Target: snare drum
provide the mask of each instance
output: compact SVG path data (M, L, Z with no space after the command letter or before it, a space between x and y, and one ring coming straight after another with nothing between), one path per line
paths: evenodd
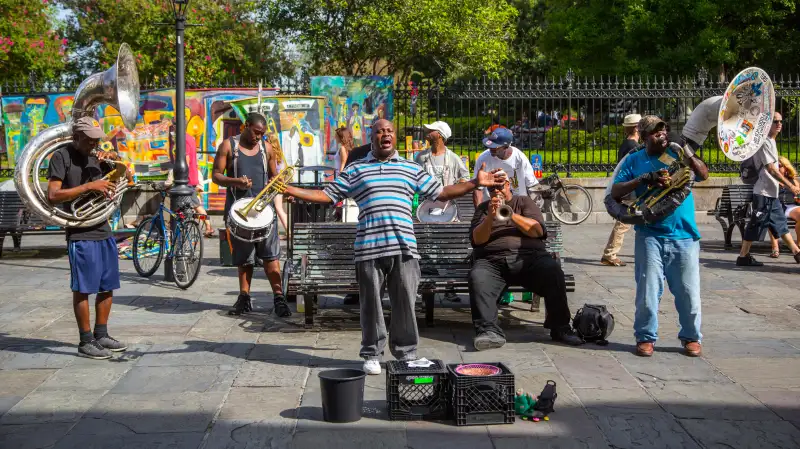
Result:
M246 221L234 211L244 208L253 198L243 198L235 201L230 210L226 226L231 235L239 240L252 243L258 242L268 237L274 223L275 216L275 212L272 205L268 205L264 210L259 213L252 208Z
M437 223L454 222L458 221L458 208L456 203L452 201L435 201L430 199L424 201L417 206L416 216L419 221L425 223Z

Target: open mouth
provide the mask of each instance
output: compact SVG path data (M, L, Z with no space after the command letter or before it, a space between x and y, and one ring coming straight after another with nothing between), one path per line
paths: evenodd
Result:
M389 136L384 136L386 137L381 137L380 142L381 147L384 148L390 148L392 145L392 138Z

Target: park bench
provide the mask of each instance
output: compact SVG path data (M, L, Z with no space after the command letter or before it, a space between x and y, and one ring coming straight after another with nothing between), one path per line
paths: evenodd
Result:
M66 233L62 227L47 225L37 216L26 209L19 195L16 191L2 191L0 194L0 259L2 256L3 245L6 235L10 234L13 239L14 250L19 250L21 247L21 240L22 234L26 234L35 233L41 235L57 235Z
M353 246L357 223L318 223L293 223L292 240L288 243L287 260L284 266L284 286L290 301L298 295L303 295L305 300L305 327L313 326L318 296L325 294L340 294L359 293L359 288L355 276L355 265L353 261ZM468 274L471 264L472 250L469 237L469 222L437 224L414 223L420 260L421 278L418 292L422 295L426 326L433 326L434 294L452 291L458 294L468 294ZM549 237L547 241L548 250L560 261L561 236L560 223L547 223ZM567 275L567 291L574 291L575 283L573 275ZM508 291L517 292L525 291L520 287L510 286Z
M724 233L725 245L726 249L732 247L732 234L734 229L738 228L740 233L740 237L743 237L744 230L752 209L751 205L753 192L753 186L744 184L736 184L723 187L722 195L717 200L714 210L708 212L710 215L714 215L721 225ZM789 219L788 225L791 231L795 225L794 220Z

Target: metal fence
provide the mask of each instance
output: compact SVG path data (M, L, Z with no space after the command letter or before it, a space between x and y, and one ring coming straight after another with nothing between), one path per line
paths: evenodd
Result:
M483 150L482 139L494 123L511 129L516 137L514 145L529 155L540 154L546 173L558 169L570 176L577 173L609 174L614 169L618 147L624 138L621 125L624 116L631 113L659 115L669 123L672 129L680 131L694 107L705 98L724 93L728 80L709 81L704 70L692 79L610 78L577 78L570 72L561 78L538 79L471 79L447 83L434 81L394 86L394 118L400 149L406 149L406 135L421 145L424 133L421 125L437 120L448 121L453 134L447 146L458 154L467 155L471 165ZM783 130L778 139L779 152L797 165L800 158L800 76L772 76L776 91L777 110L783 115ZM0 83L0 94L11 95L74 91L78 85L38 81L32 78L23 82ZM714 172L736 172L739 166L720 152L713 133L698 153ZM187 82L187 88L257 88L258 80L237 78L210 84ZM284 94L306 94L310 93L309 78L285 79L271 85ZM174 78L165 77L157 81L143 80L142 90L150 90L174 87Z
M421 125L436 120L444 120L450 125L453 135L447 146L461 155L468 155L471 165L483 149L481 141L494 123L511 129L515 137L514 145L529 155L540 154L546 173L561 165L568 176L578 173L611 173L617 162L617 151L624 138L621 125L625 115L633 113L658 115L670 124L671 130L680 131L694 107L705 98L723 94L729 81L709 81L702 70L694 79L604 78L594 79L576 78L570 73L561 78L539 79L468 80L451 83L423 83L419 85L395 86L395 122L400 134L411 134L416 139L422 139L423 131ZM800 77L772 76L776 91L777 111L783 115L783 130L778 139L779 152L797 164L800 160L800 113ZM713 130L699 154L713 172L737 172L739 164L728 159L719 149Z

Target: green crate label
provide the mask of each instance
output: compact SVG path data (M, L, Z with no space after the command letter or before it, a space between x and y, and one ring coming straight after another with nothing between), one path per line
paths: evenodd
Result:
M434 381L434 377L430 376L425 376L427 377L417 377L413 379L413 383L416 384L432 384Z

